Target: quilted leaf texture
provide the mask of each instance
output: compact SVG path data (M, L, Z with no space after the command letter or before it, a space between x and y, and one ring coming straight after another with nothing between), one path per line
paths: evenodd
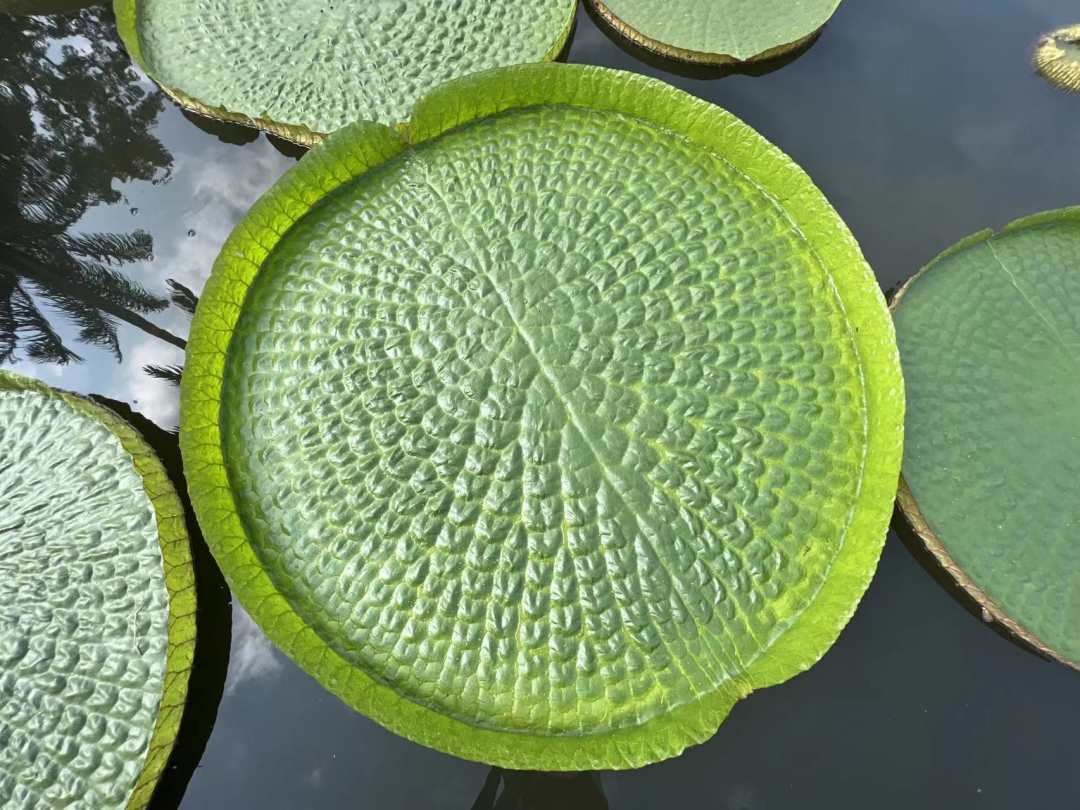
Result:
M694 62L721 64L758 61L776 57L796 49L810 41L830 19L840 4L839 0L684 0L589 0L599 14L621 34L638 44L666 56Z
M223 248L196 313L182 389L182 449L194 504L210 546L246 609L288 654L346 702L412 740L461 756L518 769L629 768L671 756L711 735L739 697L808 668L832 644L868 584L881 549L897 481L901 448L903 393L893 331L880 292L852 237L817 189L790 160L730 114L651 79L597 68L549 64L497 70L449 84L421 100L408 127L396 131L368 123L345 128L312 152L254 207Z
M389 124L407 120L415 100L444 81L496 67L549 60L557 56L570 34L577 0L326 0L114 0L120 34L134 60L181 104L200 113L261 128L304 145L316 143L323 135L353 121L364 120Z
M1077 410L1077 351L1080 346L1080 324L1075 315L1080 296L1080 208L1069 208L1020 220L996 234L986 231L968 238L933 261L900 291L894 302L896 329L908 391L907 434L900 504L932 552L994 618L1043 651L1075 667L1080 666L1080 546L1075 529L1080 520L1080 503L1075 495L1080 469L1080 414Z
M99 405L9 373L0 372L0 785L0 806L27 808L145 808L164 769L181 723L195 642L195 586L182 507L163 467L144 440L122 419Z

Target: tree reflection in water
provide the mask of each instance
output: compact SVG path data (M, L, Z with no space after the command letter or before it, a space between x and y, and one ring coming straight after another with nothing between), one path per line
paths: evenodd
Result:
M45 17L0 16L0 49L4 65L0 88L0 362L14 362L21 355L34 361L64 364L81 359L52 325L42 302L72 321L80 342L105 348L121 359L117 322L121 320L181 349L185 342L142 316L168 308L169 298L153 293L126 276L120 268L152 258L152 237L141 229L123 233L80 233L77 223L91 207L123 200L115 185L135 180L163 183L169 180L173 156L150 130L164 107L163 94L142 84L118 38L111 9L96 5L68 15Z

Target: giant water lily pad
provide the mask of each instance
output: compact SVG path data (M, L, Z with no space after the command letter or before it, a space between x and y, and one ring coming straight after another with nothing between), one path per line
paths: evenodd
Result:
M308 146L323 135L357 119L393 123L407 119L415 101L426 91L447 80L495 67L554 59L570 34L577 0L339 0L329 3L319 0L114 0L120 34L136 62L183 106L206 115L255 126Z
M840 0L666 0L589 0L600 15L621 34L637 44L666 56L696 62L719 64L757 61L776 57L797 49L811 41L837 10Z
M145 808L173 747L183 711L195 639L195 589L182 507L161 464L140 436L118 416L88 401L0 371L0 807Z
M1037 44L1034 59L1034 63L1038 72L1051 83L1066 91L1080 93L1080 24L1056 30L1042 37Z
M739 698L810 667L836 639L870 580L883 542L899 471L903 396L892 326L877 285L849 231L803 171L736 117L654 80L597 68L556 65L508 68L449 84L421 101L409 125L397 131L369 124L346 127L308 155L253 208L222 249L195 316L182 388L182 448L193 500L209 544L246 609L290 656L348 703L412 740L467 758L532 770L630 767L671 756L711 735Z
M1043 214L1017 222L997 234L987 231L972 236L940 256L902 288L893 304L908 397L901 506L930 550L989 615L1043 651L1075 667L1080 663L1080 502L1075 493L1080 474L1080 418L1076 353L1080 346L1080 324L1075 317L1080 301L1080 207Z

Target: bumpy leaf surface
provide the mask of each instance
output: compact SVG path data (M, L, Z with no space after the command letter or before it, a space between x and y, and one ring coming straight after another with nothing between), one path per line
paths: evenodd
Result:
M603 16L625 35L654 50L685 59L710 62L746 61L774 56L799 45L825 25L839 6L839 0L677 0L591 0Z
M133 54L156 80L202 106L201 112L227 112L276 123L300 129L291 136L304 143L306 133L327 133L356 120L399 122L407 118L415 101L426 91L447 80L495 67L554 58L568 35L576 3L569 0L339 0L116 0L121 33Z
M1034 62L1038 72L1053 84L1066 91L1080 93L1080 24L1057 30L1041 38L1036 48Z
M1080 475L1080 421L1077 356L1080 345L1080 209L1068 209L1023 220L996 234L976 234L933 262L906 287L896 306L895 320L908 392L904 478L928 530L928 541L947 552L946 564L957 566L962 583L972 584L991 611L1015 622L1020 632L1074 666L1080 662L1080 510L1075 488Z
M183 709L194 641L194 583L181 506L161 465L136 432L115 415L87 401L5 373L0 373L0 807L142 808L147 805L173 745Z
M795 165L734 117L656 82L600 69L552 66L497 71L447 87L422 101L406 136L368 125L348 128L317 149L254 209L223 250L196 315L184 384L182 445L195 503L212 547L249 610L290 654L349 702L406 736L465 757L529 768L625 767L669 756L710 735L734 702L753 688L784 680L821 656L854 608L876 564L898 473L902 395L892 328L872 276L838 217Z

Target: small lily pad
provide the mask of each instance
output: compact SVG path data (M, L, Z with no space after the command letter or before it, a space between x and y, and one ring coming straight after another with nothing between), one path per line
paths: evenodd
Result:
M146 808L167 763L183 714L195 640L195 587L182 506L161 464L143 439L122 419L99 405L9 373L0 374L0 807Z
M1076 668L1080 662L1080 501L1075 494L1080 476L1080 380L1077 363L1080 341L1080 207L1041 214L1012 224L999 233L985 231L968 238L930 263L898 292L893 307L908 396L901 507L929 549L990 616L1039 649Z
M802 0L794 4L788 0L589 0L597 11L615 30L637 44L668 57L709 64L723 64L758 61L778 57L809 43L833 15L841 0Z
M825 653L853 612L875 569L894 501L901 449L903 390L891 321L873 275L840 217L792 161L731 114L652 79L591 67L550 64L493 71L446 85L423 99L407 127L347 126L311 152L254 207L223 247L194 316L182 388L181 444L193 502L208 542L245 609L291 657L349 704L406 737L459 756L515 768L566 770L631 767L672 756L712 735L739 697L802 672Z
M120 35L135 61L184 107L212 117L258 127L306 146L349 122L364 120L390 124L407 119L415 101L430 89L447 80L494 67L549 60L558 55L571 31L577 0L320 0L114 0Z
M1063 90L1080 94L1080 24L1059 29L1046 35L1040 39L1035 51L1034 62L1037 71L1046 79Z

